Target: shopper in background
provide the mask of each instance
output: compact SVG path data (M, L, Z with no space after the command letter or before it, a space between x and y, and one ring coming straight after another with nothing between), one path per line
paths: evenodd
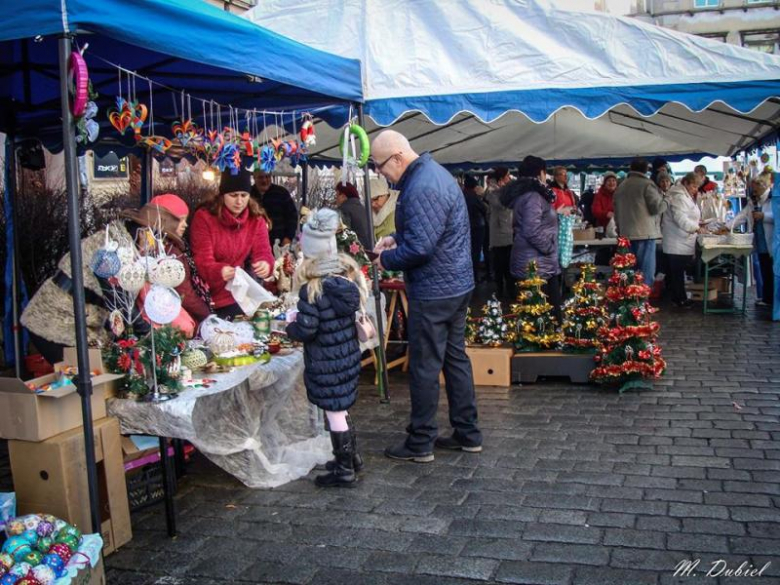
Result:
M469 219L471 238L471 255L475 281L479 282L484 279L479 278L478 273L478 268L483 250L483 243L485 238L487 226L487 218L488 208L486 203L477 191L479 184L477 178L472 175L467 175L464 180L463 191L466 203Z
M554 207L555 195L546 185L546 164L543 159L529 155L520 163L519 178L505 187L501 196L502 203L513 211L514 242L511 257L511 272L514 278L521 279L526 278L528 265L532 261L536 262L539 276L547 281L544 291L547 295L556 312L556 316L560 317L561 293L561 271L558 258L558 222L557 213Z
M360 195L356 187L350 182L343 183L339 181L336 184L336 203L342 219L345 225L355 233L362 246L367 250L371 250L372 239L368 225L368 220L365 209L360 200Z
M620 235L628 238L631 243L631 249L637 259L637 269L642 273L647 284L653 287L656 264L656 240L661 236L657 218L666 208L666 203L656 185L647 177L648 163L643 159L636 159L631 162L629 174L616 190L614 197L614 210L617 229Z
M771 172L761 174L752 181L751 200L729 225L731 229L747 223L748 232L754 232L754 248L758 258L762 285L759 296L758 306L771 307L774 301L774 281L773 260L774 216L772 206Z
M577 202L576 197L573 192L568 186L568 173L565 167L561 166L556 166L553 170L553 175L552 190L555 195L554 207L558 213L569 215L576 212L577 208Z
M254 174L254 184L251 190L250 194L260 205L267 215L270 222L269 237L272 247L278 240L282 246L290 244L295 237L298 223L298 212L295 204L288 190L281 186L272 183L272 174L257 170Z
M513 240L513 210L506 207L501 203L500 196L503 188L512 181L508 168L504 167L496 167L489 176L490 186L486 192L485 199L489 208L489 234L493 268L496 286L496 292L499 297L503 296L514 299L515 288L511 272L511 256Z
M375 241L379 241L383 237L391 235L395 232L395 211L398 198L398 191L390 189L386 180L384 177L378 176L370 180L371 194L371 202L373 217L373 222Z
M672 302L678 307L686 308L692 305L687 296L685 286L685 272L694 259L697 233L704 233L701 224L701 214L695 200L700 181L699 177L694 173L687 173L678 184L671 187L666 195L667 209L663 214L662 227L663 240L662 244L666 265L666 284L671 293ZM670 184L670 179L664 174Z

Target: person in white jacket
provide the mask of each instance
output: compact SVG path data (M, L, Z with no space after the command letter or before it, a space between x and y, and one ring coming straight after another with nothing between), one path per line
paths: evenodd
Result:
M760 306L772 306L774 297L774 279L772 254L773 250L774 216L772 208L771 187L771 174L763 173L752 181L752 190L751 201L734 219L728 226L732 229L746 223L748 227L748 232L754 232L754 247L759 259L763 288L759 295L762 299L756 303Z
M689 173L682 178L680 182L672 187L666 195L667 207L662 220L663 250L666 258L668 274L667 279L673 303L677 306L685 308L691 306L692 302L688 300L685 288L685 269L690 265L695 253L696 235L702 232L701 221L701 212L696 203L695 198L700 182L699 177L693 173Z

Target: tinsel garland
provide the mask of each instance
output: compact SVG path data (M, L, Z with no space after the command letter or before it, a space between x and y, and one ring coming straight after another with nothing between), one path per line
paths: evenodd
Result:
M636 337L642 338L654 336L660 331L660 325L656 322L652 322L646 325L628 326L603 327L597 332L602 342L618 343L623 342Z

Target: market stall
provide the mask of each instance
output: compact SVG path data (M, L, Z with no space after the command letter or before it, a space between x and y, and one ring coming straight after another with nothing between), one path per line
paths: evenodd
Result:
M626 161L636 156L662 156L670 161L707 154L730 156L774 135L780 103L780 57L603 13L587 13L558 9L549 0L495 1L487 11L478 0L443 6L433 2L400 1L387 11L380 0L334 6L326 0L306 2L306 16L320 23L313 31L299 26L301 11L280 0L262 1L245 15L254 22L318 48L362 60L365 74L365 109L369 134L389 125L409 138L417 152L430 151L439 163L461 167L504 165L512 167L527 154L539 155L551 164ZM316 156L336 161L338 137L323 124ZM326 122L335 109L319 112Z
M11 148L19 138L39 138L52 149L64 149L68 199L73 299L79 372L90 371L87 349L85 294L82 277L81 253L78 191L77 150L91 144L103 128L133 129L128 136L103 143L106 149L145 147L148 152L165 150L172 140L160 133L160 126L186 121L184 103L170 97L184 90L199 97L204 109L206 100L228 100L247 109L302 108L337 101L361 101L360 63L311 49L203 3L180 0L145 0L134 3L37 0L24 3L5 15L0 33L3 84L0 99L4 113L0 129L8 135ZM90 376L75 379L82 402L92 529L100 528L92 429ZM121 73L132 73L132 79L149 81L148 86L122 86ZM235 111L217 113L217 125L223 125ZM138 91L148 94L148 107L139 105ZM13 198L13 173L7 185L9 201ZM117 113L106 118L107 109L116 103ZM101 122L95 122L95 109L102 111ZM156 120L150 113L157 96ZM166 81L152 85L150 75ZM133 111L125 114L125 102L130 102ZM146 131L139 131L150 114ZM13 257L13 247L9 248L9 263ZM167 449L161 450L165 462Z

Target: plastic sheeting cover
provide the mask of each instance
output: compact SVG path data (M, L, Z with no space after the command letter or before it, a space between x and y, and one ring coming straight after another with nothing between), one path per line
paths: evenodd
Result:
M331 445L319 422L317 409L308 402L303 382L303 353L294 349L290 354L273 356L270 362L239 368L230 373L211 376L219 381L209 388L194 388L183 390L177 399L155 404L115 398L108 403L110 415L119 418L123 434L147 434L188 440L213 462L251 488L266 488L275 487L307 475L315 465L324 463L330 458Z

